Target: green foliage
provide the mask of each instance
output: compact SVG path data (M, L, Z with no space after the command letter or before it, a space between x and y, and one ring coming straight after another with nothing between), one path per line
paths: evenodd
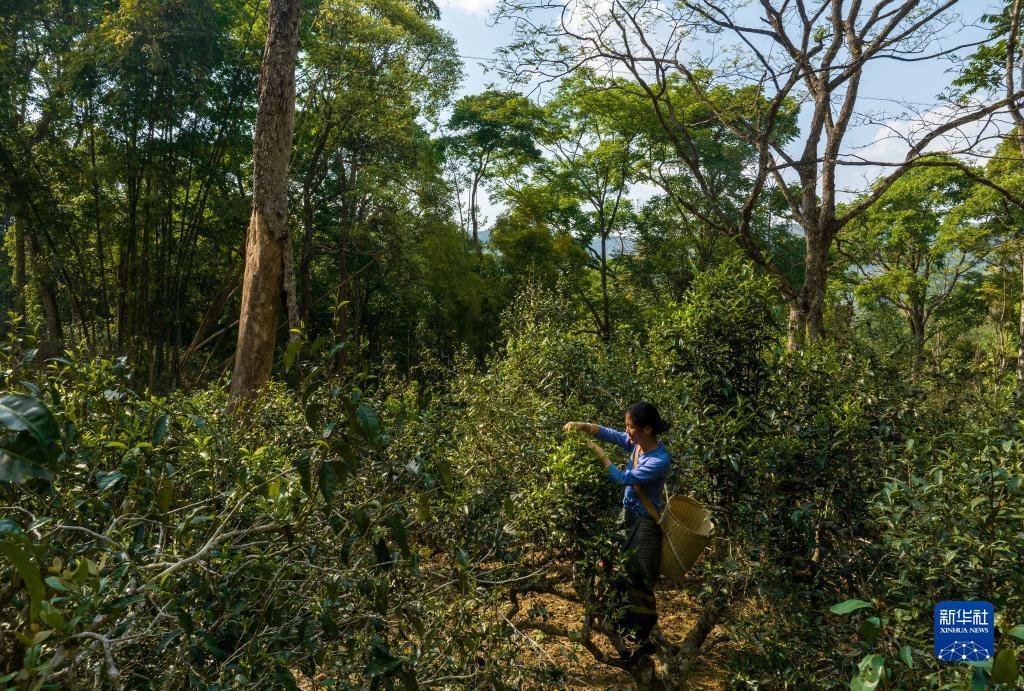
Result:
M734 643L725 666L732 682L770 687L924 687L1012 678L1011 653L1024 619L1020 565L1021 443L1009 393L963 401L953 419L939 397L906 386L898 368L829 343L786 354L769 282L740 262L697 274L680 303L660 308L660 322L606 344L552 292L532 286L519 295L503 318L504 346L481 367L472 357L436 364L428 386L385 372L375 385L330 377L332 351L323 345L297 349L289 370L302 377L294 393L276 384L238 415L230 415L220 386L156 399L133 390L136 375L123 360L55 361L42 373L12 365L6 381L23 398L5 399L4 423L36 444L33 428L58 441L62 457L51 476L0 483L5 511L0 517L0 574L19 574L20 583L3 613L13 624L0 640L7 673L37 681L61 650L74 646L103 666L102 645L80 648L81 634L95 633L115 642L114 662L123 683L215 686L297 684L306 678L423 687L455 674L475 685L537 685L551 681L512 663L519 643L493 608L508 592L533 588L572 594L592 613L598 611L601 562L615 563L615 521L621 494L579 440L560 431L565 420L582 419L619 427L623 406L638 397L653 400L674 426L665 441L675 461L669 487L708 504L728 548L708 555L693 575L698 602L740 589L749 601L719 624ZM974 597L990 599L1000 614L999 657L986 669L938 667L930 653L931 609L937 600Z
M587 251L573 236L561 218L561 211L572 201L550 187L527 186L507 195L512 207L496 219L490 235L490 243L500 254L500 266L508 294L514 296L530 285L538 285L548 290L559 290L565 304L576 306L579 300L578 292L585 284L584 274L590 261Z
M228 687L510 688L564 685L564 678L525 666L506 605L530 589L575 599L592 615L617 560L616 521L622 494L563 422L581 419L619 427L626 403L650 399L674 425L664 440L674 460L668 489L697 497L711 509L721 539L686 583L698 606L730 598L720 631L729 683L750 688L975 688L1017 684L1024 629L1021 385L1011 380L1019 338L1024 180L1019 136L1006 135L982 171L938 153L925 158L840 231L831 262L823 342L785 353L779 284L800 285L805 247L777 178L758 191L752 133L773 117L770 148L784 149L797 135L798 101L769 114L764 89L701 68L664 78L656 110L634 82L578 69L543 103L498 87L452 101L462 74L454 39L441 29L433 0L325 0L304 4L289 200L302 339L281 344L283 380L233 411L219 375L231 362L240 260L239 234L250 212L251 127L266 19L265 4L207 0L13 2L0 13L0 201L5 211L0 297L11 310L4 332L0 429L0 683L18 686ZM941 598L992 600L998 615L997 655L976 667L940 665L931 654L931 609ZM1012 4L1004 1L984 20L992 29L955 84L965 99L1001 90ZM734 230L743 222L770 276L742 261ZM506 206L488 228L478 216L481 189ZM824 47L832 30L817 26L810 39ZM640 207L636 185L659 190ZM456 223L467 187L471 214ZM545 618L543 606L515 616Z
M596 537L608 537L611 533L621 490L612 485L591 451L580 444L567 442L555 448L546 457L537 472L523 478L521 490L511 496L514 506L511 524L507 527L519 534L527 534L535 545L550 549L567 548L578 554L584 544Z
M698 276L679 307L665 318L665 335L671 342L671 365L673 372L686 380L688 386L700 395L699 404L725 407L756 393L766 373L767 355L778 335L778 328L773 314L774 290L768 281L755 273L749 265L738 260L727 260L713 270Z
M1004 0L996 12L987 12L981 16L981 23L990 27L988 41L979 45L963 67L962 73L953 81L953 85L961 90L962 97L969 97L995 89L1005 89L1005 76L1007 53L1007 37L1015 20L1012 14L1013 2Z
M440 563L423 561L415 489L394 481L405 472L380 453L385 429L370 398L335 381L321 381L300 396L275 385L235 414L228 414L222 387L163 398L144 397L130 387L132 372L118 361L53 362L43 379L19 384L35 393L6 397L5 423L49 438L55 429L63 430L63 461L50 478L29 478L23 485L0 480L0 578L9 583L0 607L5 625L0 633L0 676L30 685L59 672L64 684L93 678L94 662L104 684L132 686L297 687L301 677L341 686L356 678L379 687L431 685L433 679L455 674L482 684L514 684L504 638L484 624L479 598L449 589L448 570ZM109 641L112 657L108 663L101 641ZM70 649L81 663L69 670Z
M24 482L30 478L52 479L57 459L60 436L56 421L47 407L34 398L26 395L12 394L0 398L0 424L10 432L0 440L0 482Z
M850 599L832 606L828 609L834 614L848 614L861 608L871 607L871 603L856 599Z
M929 159L930 165L913 169L893 183L878 200L854 221L853 233L838 245L854 276L855 296L863 303L880 302L895 309L904 316L912 341L915 366L919 366L927 342L943 332L963 333L974 320L977 309L975 288L982 266L991 250L992 233L989 225L972 218L970 196L981 194L975 191L973 180L950 158L936 156Z
M489 165L521 166L538 159L541 153L535 144L543 125L540 109L528 99L515 92L491 90L461 98L455 104L447 127L457 133L447 141L456 155L475 162L475 169L483 174Z
M0 17L0 190L5 230L14 216L19 232L4 237L13 279L16 254L24 257L26 285L0 291L5 311L24 301L28 320L39 328L48 357L84 340L91 355L124 355L150 386L161 391L219 376L236 343L230 313L238 313L239 239L251 212L252 125L266 21L266 3L204 0L145 1L113 4L86 0L73 3L18 3ZM301 20L290 209L299 302L304 331L316 338L336 331L338 340L368 341L371 355L395 355L405 370L413 368L424 351L440 342L451 352L467 342L479 353L495 334L481 325L480 290L449 298L445 278L470 266L471 249L457 235L437 144L429 132L456 89L461 70L453 39L438 27L433 3L401 0L326 0L305 5Z
M993 683L1011 683L1015 677L1013 626L1024 617L1024 582L1018 566L1022 557L1019 540L1024 469L1018 447L1021 443L1017 427L1004 430L968 423L968 429L923 439L919 445L911 438L880 492L872 498L869 507L880 536L867 554L876 567L861 588L884 606L881 615L860 620L857 646L884 656L889 685L918 685L923 681L933 685L958 679L964 684L972 672L936 662L931 652L933 606L942 599L991 600L996 611L998 653L988 669L975 669L973 675Z
M725 626L741 642L758 645L757 653L745 647L729 668L736 677L767 685L796 682L826 685L851 678L843 662L829 657L823 639L841 648L847 638L818 613L846 596L852 572L871 559L862 539L878 532L866 507L885 482L879 471L902 449L904 431L915 419L906 406L907 392L888 384L889 370L825 347L794 354L782 353L769 283L748 268L736 263L697 278L683 303L668 310L659 328L605 345L595 335L580 329L550 295L527 290L506 316L506 346L481 373L463 369L448 395L437 395L397 436L416 435L424 466L439 478L428 504L438 526L430 538L447 551L469 534L468 558L498 559L500 577L514 581L570 558L574 565L573 588L590 603L597 560L614 556L611 516L576 518L618 505L617 493L588 463L597 464L585 451L561 441L558 431L565 420L582 419L617 426L623 405L638 397L655 401L677 431L665 440L676 462L670 488L699 498L711 507L716 524L732 546L729 555L710 556L703 565L705 597L740 581L751 595L765 602L766 620L739 616Z
M598 559L612 559L615 521L621 502L621 489L610 483L593 454L574 439L567 440L561 426L568 420L600 420L609 425L622 427L622 410L636 392L635 347L628 338L607 347L595 334L579 327L552 293L530 287L520 295L504 318L506 348L492 356L483 372L463 361L447 389L433 392L426 408L417 411L413 396L393 397L389 406L401 414L390 448L412 468L421 499L420 513L431 517L433 528L425 538L446 554L464 550L470 563L483 562L489 566L488 581L527 578L567 562L573 564L572 586L586 599L592 591L591 576L596 572Z

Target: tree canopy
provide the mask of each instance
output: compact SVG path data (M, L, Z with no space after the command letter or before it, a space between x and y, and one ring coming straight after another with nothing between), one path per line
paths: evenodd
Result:
M495 83L469 90L469 65L433 0L10 0L0 7L0 619L0 684L13 688L564 688L585 685L643 688L1014 688L1024 639L1024 429L1024 95L1021 76L1023 0L980 6L958 0L698 2L502 0L492 17L512 33L491 57ZM681 581L664 578L639 597L618 517L625 495L579 432L626 427L635 443L661 445L672 459L665 491L701 505L714 525L714 536ZM995 609L987 661L939 660L934 647L934 610L939 602L988 602ZM943 85L933 103L906 103L899 85L907 65L925 64ZM653 639L630 642L619 622L654 609L660 620ZM635 401L653 403L670 426L660 438L633 419Z

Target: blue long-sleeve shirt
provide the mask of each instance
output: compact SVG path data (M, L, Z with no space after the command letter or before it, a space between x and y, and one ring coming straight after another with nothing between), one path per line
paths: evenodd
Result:
M631 443L627 434L610 428L600 426L596 436L599 440L617 445L627 453L629 460L626 470L620 470L614 463L607 468L608 474L613 482L625 486L623 505L626 510L639 515L649 515L635 489L635 485L641 485L647 497L660 513L664 507L664 488L671 463L671 458L663 444L648 452L641 451L635 467L633 467L632 455L636 445Z

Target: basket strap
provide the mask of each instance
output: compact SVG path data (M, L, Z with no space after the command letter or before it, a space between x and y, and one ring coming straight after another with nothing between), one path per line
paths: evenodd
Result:
M654 518L656 522L660 524L661 520L661 515L650 500L647 495L641 484L635 484L634 488L649 515ZM636 469L639 459L640 446L637 443L633 457L633 469Z
M662 517L651 502L642 486L638 484L634 487L641 501L651 516L655 518L656 522L660 525ZM667 542L670 550L678 565L683 566L683 561L676 549L676 547L663 529L664 538L663 542ZM639 445L637 445L633 458L633 468L635 469L639 460ZM666 507L668 507L669 498L666 484L664 491L664 495L666 502Z

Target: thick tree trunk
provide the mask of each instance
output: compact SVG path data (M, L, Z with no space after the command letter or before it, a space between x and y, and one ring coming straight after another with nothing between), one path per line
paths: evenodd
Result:
M806 344L812 344L823 337L824 300L828 269L828 234L816 227L804 228L806 247L804 281L798 294L790 300L790 310L788 326L788 350L796 350L801 348Z
M234 398L252 396L269 379L272 367L277 327L277 305L282 296L286 247L289 242L287 216L287 180L289 156L292 144L295 106L295 68L301 0L270 0L269 25L259 84L259 96L254 139L253 176L253 210L247 235L246 258L238 337L231 391Z
M808 343L813 343L819 340L823 335L823 320L824 298L827 278L828 264L828 246L827 233L819 228L807 231L807 252L804 282L802 290L806 307L806 339Z

